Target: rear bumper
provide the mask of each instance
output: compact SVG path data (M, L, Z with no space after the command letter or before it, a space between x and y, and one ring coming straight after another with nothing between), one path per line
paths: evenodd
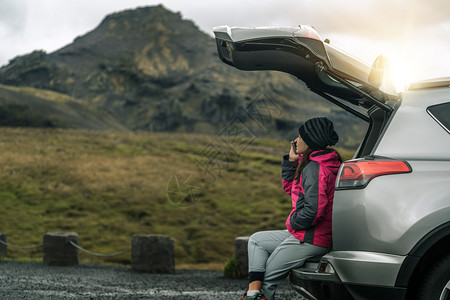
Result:
M313 269L300 268L292 270L290 277L291 286L301 295L307 299L311 300L334 299L352 299L351 296L337 276L338 275L332 274L318 273Z
M307 299L312 300L327 300L331 299L335 300L344 299L346 300L351 299L365 299L369 300L374 299L378 300L380 299L387 300L391 299L395 300L404 299L406 294L406 288L387 287L347 284L342 283L335 274L329 274L317 273L316 270L308 269L296 269L291 272L290 280L291 286L301 295Z
M406 294L406 288L395 287L395 279L405 257L378 253L350 251L333 251L322 257L322 261L331 266L331 270L326 271L319 273L316 268L307 267L293 270L290 277L292 287L303 296L308 299L316 300L329 299L404 299Z

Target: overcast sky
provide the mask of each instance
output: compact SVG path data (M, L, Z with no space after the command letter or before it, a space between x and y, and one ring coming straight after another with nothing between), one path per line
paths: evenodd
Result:
M323 39L328 38L336 46L370 63L381 53L389 58L394 75L406 77L411 80L444 76L450 76L450 0L266 0L162 0L158 1L144 0L79 0L75 1L63 0L0 0L0 66L7 64L10 59L40 49L49 53L72 42L74 38L95 28L107 14L136 7L160 4L175 12L180 12L184 18L192 20L205 32L212 35L212 28L217 25L246 26L263 26L268 25L295 26L299 24L310 24L317 30Z

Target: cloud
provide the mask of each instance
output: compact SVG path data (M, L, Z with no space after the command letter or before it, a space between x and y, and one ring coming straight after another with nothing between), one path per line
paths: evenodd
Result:
M2 0L0 3L0 32L6 35L13 34L18 34L24 29L26 20L26 7L21 6L19 2L12 0Z
M319 31L328 33L339 32L344 32L359 36L369 36L373 38L382 39L389 38L394 39L399 37L411 30L419 28L434 27L449 20L450 10L450 1L446 0L431 0L427 1L411 0L370 0L366 1L350 0L332 1L324 0L291 1L284 0L276 2L270 9L272 17L271 19L280 22L290 22L294 24L310 24L316 27Z
M12 0L0 0L0 39L1 43L0 58L0 66L7 62L7 60L15 56L20 49L21 45L20 41L25 34L25 29L27 21L27 7L22 6L19 2Z

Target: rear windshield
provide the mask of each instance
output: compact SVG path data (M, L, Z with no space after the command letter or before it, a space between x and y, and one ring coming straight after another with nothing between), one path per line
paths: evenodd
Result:
M449 134L450 132L450 102L446 103L445 103L428 107L427 111Z

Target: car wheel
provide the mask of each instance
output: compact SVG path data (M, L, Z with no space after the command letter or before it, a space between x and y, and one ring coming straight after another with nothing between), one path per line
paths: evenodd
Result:
M450 279L447 284L444 288L441 294L440 299L450 299Z
M435 263L424 276L422 283L419 288L418 299L437 300L450 300L450 255L446 255Z

